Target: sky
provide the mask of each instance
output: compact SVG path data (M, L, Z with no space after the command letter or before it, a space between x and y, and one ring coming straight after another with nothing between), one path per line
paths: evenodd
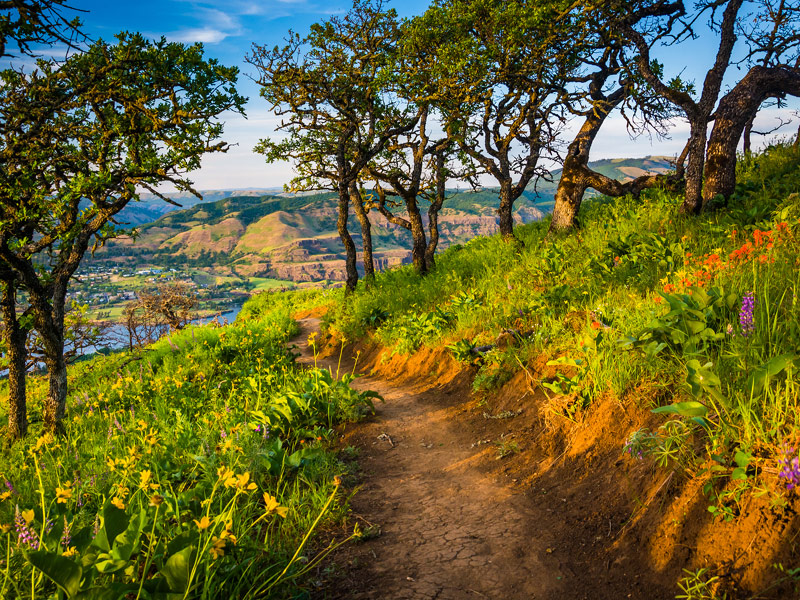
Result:
M211 155L205 158L200 169L189 174L198 189L236 189L281 187L292 178L292 168L288 163L267 164L262 156L254 153L253 148L261 138L274 136L279 120L260 97L258 85L253 82L254 69L243 60L254 43L271 47L282 43L289 30L304 34L313 23L347 11L352 5L352 0L235 0L219 1L173 0L72 0L72 6L87 11L80 15L86 32L93 38L111 40L118 31L138 31L149 37L165 37L171 41L202 42L209 57L217 58L222 64L240 68L239 92L248 98L245 118L237 114L224 114L225 130L223 139L233 145L227 153ZM677 120L671 129L669 139L652 138L646 135L632 140L621 118L614 116L607 121L593 148L593 159L639 157L650 155L676 156L681 150L688 135L688 125ZM667 74L701 82L704 73L713 61L715 39L705 34L701 39L661 51ZM756 128L770 129L778 117L791 118L798 105L794 103L787 108L762 111L756 123ZM396 9L402 18L422 13L429 4L427 0L390 0L389 6ZM780 131L788 135L796 131L796 124ZM734 78L738 75L732 67L730 75Z

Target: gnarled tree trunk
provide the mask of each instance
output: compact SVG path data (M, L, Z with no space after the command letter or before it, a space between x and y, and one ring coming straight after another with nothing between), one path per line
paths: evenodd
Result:
M15 284L12 280L5 282L2 292L2 312L8 356L8 376L9 384L8 407L8 438L12 440L23 438L27 433L28 425L26 399L26 345L27 331L21 327L16 313L16 291Z
M428 210L429 224L429 233L427 246L425 250L425 258L428 271L435 269L435 255L438 245L440 236L439 227L439 213L444 203L446 196L446 183L447 175L445 167L445 156L444 151L440 150L436 152L436 188L435 195Z
M580 130L568 148L555 198L555 203L549 233L568 230L574 227L579 209L586 191L590 186L590 179L598 175L589 169L588 164L592 145L608 115L625 97L625 90L621 88L608 97L596 97L593 109L587 116ZM612 185L610 178L607 185Z
M518 196L515 197L512 182L509 180L501 182L500 191L500 202L497 210L499 231L502 236L507 239L514 238L513 231L514 226L513 215L513 205Z
M727 201L735 190L736 178L737 147L744 130L752 120L762 103L769 97L787 95L800 96L800 70L777 67L754 66L750 70L731 91L722 98L717 109L713 129L709 139L706 160L703 202L705 206L718 195Z
M345 284L347 293L355 292L359 277L357 269L357 263L356 248L352 238L347 227L349 213L350 197L350 193L346 182L340 182L338 188L338 206L337 229L340 238L344 246L346 255L345 261L346 271L346 279Z
M368 215L363 203L363 199L357 186L354 182L350 184L350 195L351 203L361 226L364 269L365 273L365 281L368 286L375 282L375 271L373 253L373 246L371 234L371 223Z

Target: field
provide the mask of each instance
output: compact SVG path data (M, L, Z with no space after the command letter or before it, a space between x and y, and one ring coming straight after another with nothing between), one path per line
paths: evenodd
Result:
M79 364L71 369L67 434L57 439L37 433L45 382L34 377L29 389L33 433L0 456L0 475L4 482L0 500L3 554L0 579L0 598L49 598L58 592L70 598L148 598L287 597L297 589L295 581L314 565L321 547L308 539L322 525L342 518L347 508L337 478L347 470L327 448L337 422L358 419L372 409L372 395L351 390L348 376L336 380L328 371L297 369L285 345L296 329L286 307L225 327L190 327L137 354L119 353Z

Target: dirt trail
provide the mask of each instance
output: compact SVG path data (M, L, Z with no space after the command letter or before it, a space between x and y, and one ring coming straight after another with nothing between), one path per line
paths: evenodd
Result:
M380 536L353 547L349 561L360 565L355 573L321 597L363 599L544 599L576 596L564 593L562 570L550 547L553 542L537 524L549 519L545 508L535 508L525 497L478 469L475 462L488 446L478 444L454 422L452 390L434 388L426 390L400 388L375 377L362 377L355 382L355 388L376 390L386 401L378 404L376 417L357 426L347 442L360 448L359 462L364 473L363 486L351 502L355 513L380 527ZM319 328L318 319L300 320L301 332L294 342L302 353L300 362L314 363L306 338ZM318 361L318 366L336 368L337 358ZM352 361L343 361L344 369L352 368Z

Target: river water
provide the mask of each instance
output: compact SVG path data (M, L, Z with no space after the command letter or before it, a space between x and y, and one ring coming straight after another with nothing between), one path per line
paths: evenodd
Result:
M115 324L108 327L104 342L86 349L82 356L90 356L99 352L106 352L121 349L128 346L128 339L127 330L125 326L121 324ZM207 324L215 319L222 323L232 323L235 319L241 310L242 306L235 306L229 310L209 317L200 318L192 320L190 324L201 325Z

